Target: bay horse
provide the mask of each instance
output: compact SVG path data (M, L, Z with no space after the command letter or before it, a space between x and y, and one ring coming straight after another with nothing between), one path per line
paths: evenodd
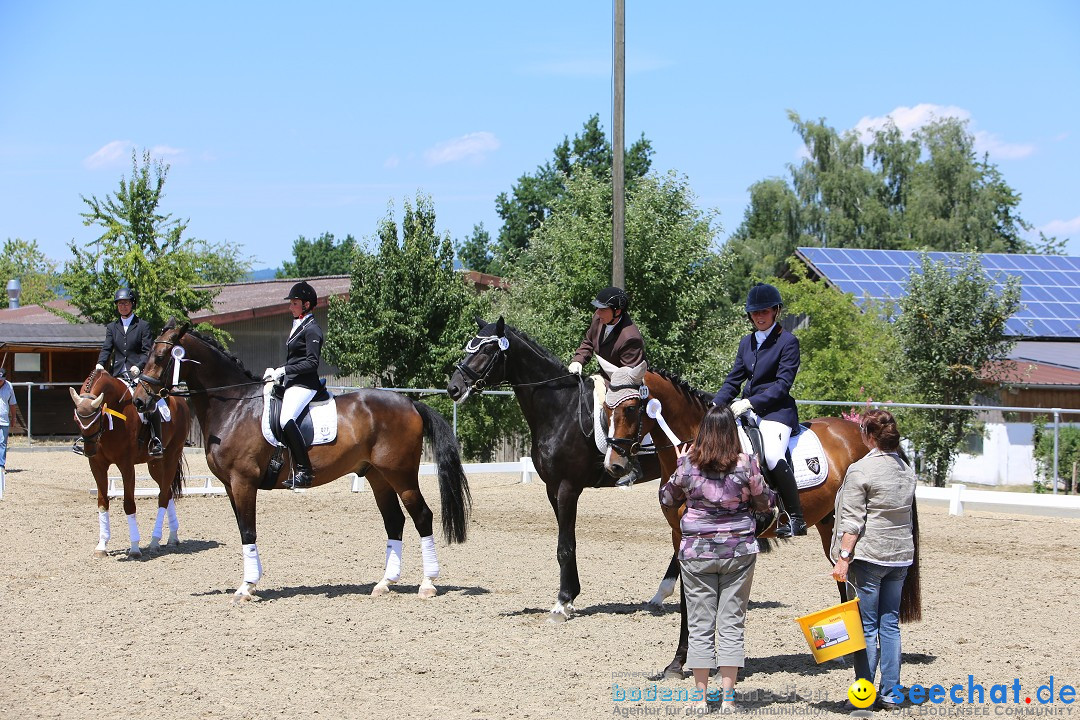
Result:
M337 396L337 435L335 441L310 448L310 457L315 475L313 486L323 485L351 472L366 477L381 514L388 539L384 577L371 591L372 596L384 596L400 577L402 535L405 519L398 501L399 497L420 536L424 575L417 594L427 599L438 594L433 581L440 574L432 530L433 514L420 491L418 475L424 437L431 441L437 466L442 508L442 528L447 543L465 542L472 500L453 432L443 416L428 406L387 390L366 389ZM262 435L263 382L213 340L171 319L154 343L135 395L136 406L148 407L160 396L176 395L176 384L182 380L203 434L203 444L208 467L227 489L242 541L243 581L233 595L233 603L251 600L263 573L256 543L256 499L258 490L284 488L285 477L263 477L274 450Z
M662 478L669 478L676 466L676 442L692 442L711 403L712 396L689 386L686 382L669 373L649 371L641 380L648 390L629 393L613 408L604 407L611 434L611 447L630 451L607 453L605 464L609 472L620 477L629 470L628 455L637 450L644 436L652 432L662 468ZM817 528L828 560L834 526L834 503L849 466L868 452L857 423L834 417L820 417L805 424L817 436L828 459L828 472L825 483L799 491L806 523ZM917 510L913 500L912 515L915 555L902 590L900 616L902 622L921 620L921 594L919 570L919 539ZM676 658L668 668L668 673L685 660L686 638L684 626ZM775 537L775 523L758 535L765 541ZM664 420L675 439L669 439L659 425L659 417ZM850 599L844 583L837 583L842 601ZM649 403L654 400L659 403L659 415L655 403L650 413Z
M110 503L108 473L110 466L116 465L122 477L124 490L123 507L128 520L130 545L127 555L130 559L141 557L140 536L136 520L135 483L135 464L146 463L150 474L159 486L157 516L147 550L154 553L161 545L164 517L168 514L169 530L167 546L177 546L179 542L175 498L182 496L184 475L183 468L183 451L189 428L190 416L188 406L182 399L170 398L169 405L172 420L162 423L164 453L158 458L149 456L146 440L140 440L142 422L132 400L132 391L128 384L104 371L95 369L84 382L79 393L69 388L75 407L75 420L78 425L83 445L82 452L87 458L96 484L99 530L99 540L94 552L95 557L105 557L111 534L109 516Z
M531 457L537 472L544 481L547 496L558 523L557 556L560 568L560 582L557 600L548 617L553 622L564 622L574 611L573 602L581 590L576 558L576 519L579 497L585 488L614 486L615 478L605 472L602 453L598 450L593 435L593 395L591 385L578 375L571 374L563 363L526 335L509 325L501 317L493 324L477 319L479 333L467 343L463 361L458 364L448 383L447 392L456 403L464 402L472 395L505 383L512 387L531 432ZM658 477L658 466L654 458L645 455L641 460L645 479ZM678 563L673 554L667 572L673 584L678 571Z

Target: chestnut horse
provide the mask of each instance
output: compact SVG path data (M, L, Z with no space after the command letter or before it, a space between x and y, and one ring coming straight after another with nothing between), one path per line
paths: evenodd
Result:
M579 497L585 488L612 487L616 480L603 470L603 455L597 448L593 434L594 429L592 384L577 375L570 374L566 366L548 351L523 333L506 324L501 316L495 324L478 321L479 333L467 343L464 358L450 378L447 390L454 402L464 402L472 395L505 383L512 387L530 429L532 445L531 456L537 472L544 481L549 502L555 514L558 526L557 556L560 568L559 593L548 618L553 622L564 622L574 613L573 601L581 591L576 559L576 522ZM645 479L660 477L654 456L641 457ZM668 581L673 587L678 571L678 559L673 555L668 565Z
M80 393L69 387L75 407L75 420L79 427L83 446L82 452L87 458L96 483L99 526L99 541L94 552L95 557L105 557L110 536L108 470L111 465L116 465L123 479L124 493L123 505L129 526L130 547L127 556L135 559L141 556L139 530L136 522L135 483L135 464L147 463L150 475L159 485L157 517L147 550L153 553L161 544L164 516L168 513L169 527L168 547L179 545L175 498L181 496L183 483L183 451L190 420L189 410L183 399L169 399L171 421L162 423L164 453L160 458L149 457L146 438L140 439L142 423L132 401L132 392L128 384L101 370L94 370L84 383Z
M690 442L695 438L701 421L710 406L712 396L692 388L684 381L668 373L650 371L642 378L648 392L630 392L613 408L607 408L612 447L637 449L644 435L652 432L665 478L670 477L676 466L675 442ZM828 459L828 474L825 483L799 491L806 523L817 527L827 559L832 539L835 498L850 465L868 453L857 424L841 418L823 417L808 421L809 430L817 436ZM916 506L912 505L913 532L915 539L915 557L902 589L900 619L905 622L921 619L921 597L919 573L918 520ZM609 472L619 476L628 471L627 453L608 453L606 462ZM685 627L677 656L668 670L676 668L685 658ZM776 537L771 525L760 537L766 539ZM659 421L664 421L674 438L668 438ZM844 585L838 584L842 600L848 600Z
M398 498L409 513L421 538L424 575L417 594L426 598L438 594L433 582L439 571L432 530L433 514L420 492L418 476L424 437L432 442L439 480L444 535L448 543L465 541L471 500L455 437L447 421L430 407L388 390L366 389L336 397L338 432L335 441L313 447L310 452L317 487L350 473L366 476L380 511L388 537L385 574L372 591L373 596L385 595L400 578L402 533L405 520ZM263 572L256 542L256 497L259 489L283 488L284 477L263 477L274 450L262 434L263 381L246 371L241 363L212 340L170 320L154 343L135 395L136 406L147 407L159 396L174 394L176 382L183 381L203 433L203 443L209 468L224 485L233 508L243 546L243 581L233 596L233 603L250 599Z

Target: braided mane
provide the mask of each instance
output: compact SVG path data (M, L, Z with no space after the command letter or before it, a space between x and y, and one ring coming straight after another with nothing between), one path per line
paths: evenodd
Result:
M240 371L244 373L247 378L256 381L260 380L249 371L245 367L240 359L221 345L220 342L213 337L191 329L186 333L195 337L208 345L236 365Z
M703 391L693 388L687 381L672 373L666 370L654 368L649 368L650 371L659 375L667 380L686 397L701 408L707 410L711 403L713 396Z
M83 394L90 394L94 382L102 371L95 368L90 374L86 380L83 386L82 390Z

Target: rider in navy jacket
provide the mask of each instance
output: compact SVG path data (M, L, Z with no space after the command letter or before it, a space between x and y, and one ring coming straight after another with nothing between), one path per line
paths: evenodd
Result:
M777 526L776 535L781 538L807 534L794 474L786 459L787 446L792 433L798 429L797 406L790 392L800 365L799 340L777 322L782 305L781 295L774 286L758 283L749 292L746 304L747 316L755 330L741 339L733 367L712 402L717 405L730 404L736 416L751 413L756 416L762 433L764 458L789 516L789 526ZM741 399L735 400L741 388Z

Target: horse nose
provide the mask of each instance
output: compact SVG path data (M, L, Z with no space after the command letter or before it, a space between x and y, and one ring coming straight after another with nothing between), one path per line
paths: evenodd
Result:
M458 400L462 392L456 382L451 382L448 386L447 391L450 399L455 401Z

